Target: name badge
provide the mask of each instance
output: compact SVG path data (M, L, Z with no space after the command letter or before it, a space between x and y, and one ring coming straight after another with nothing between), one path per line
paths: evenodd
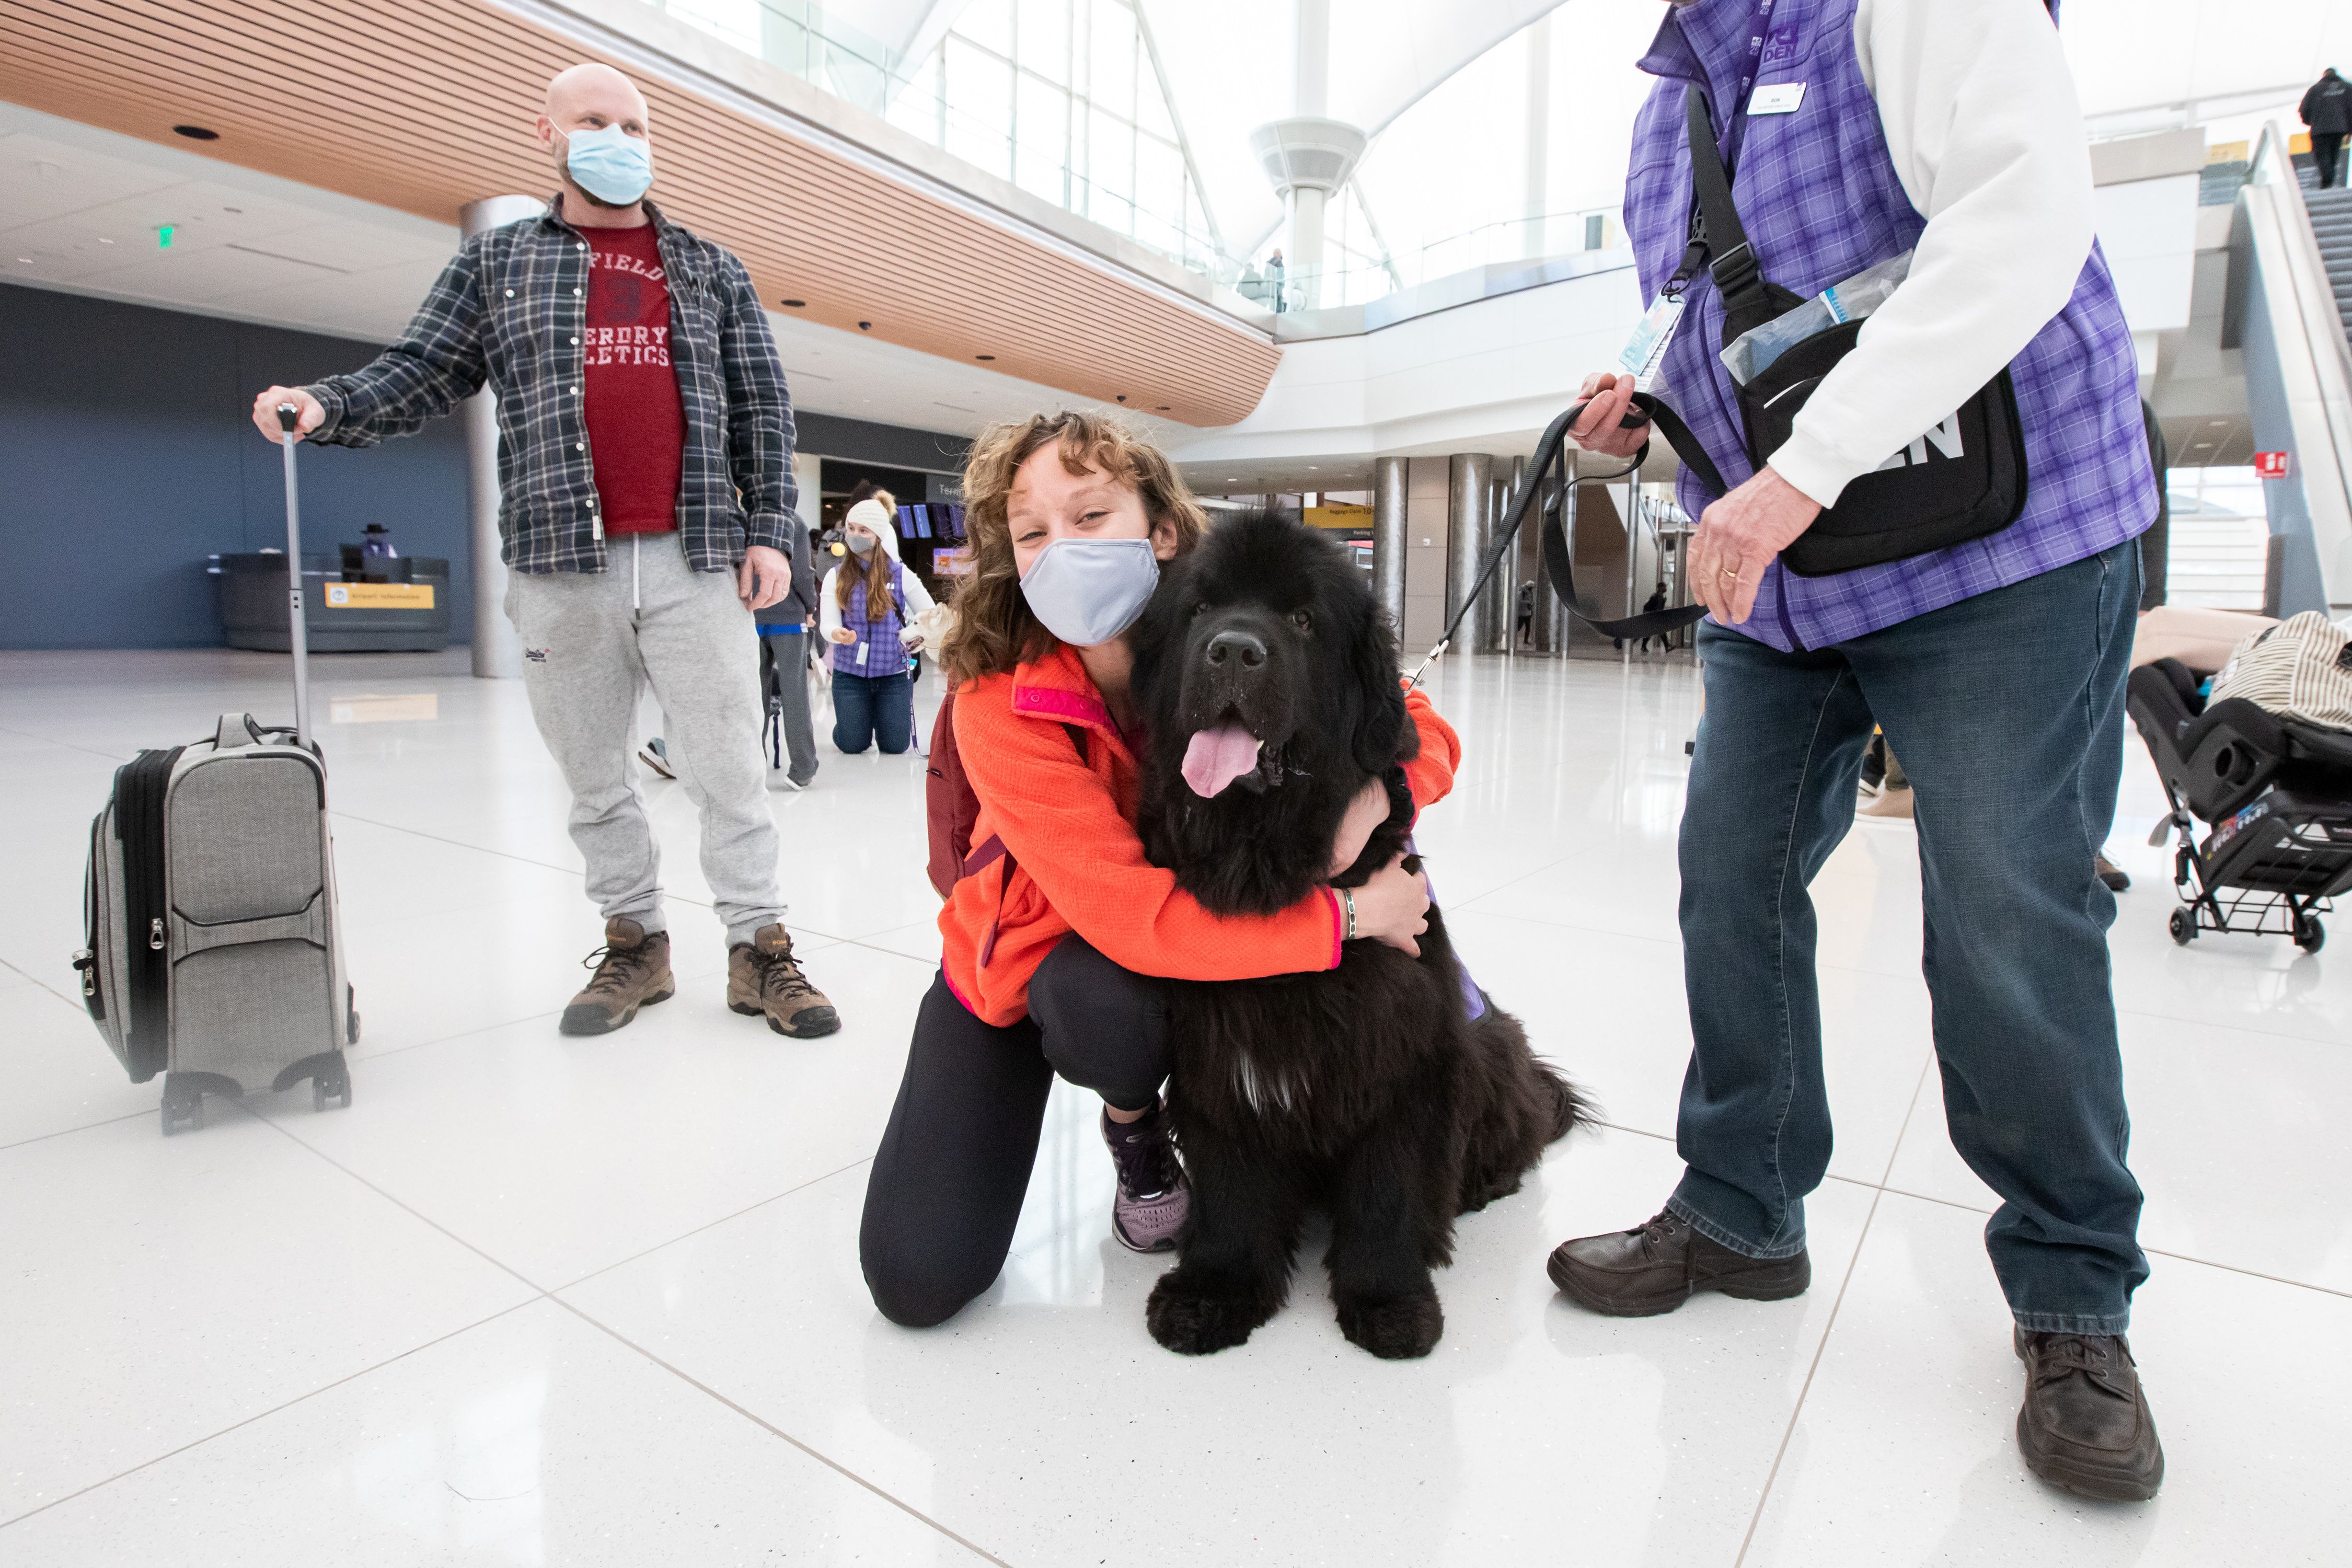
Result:
M1759 85L1753 90L1748 111L1751 116L1792 113L1801 106L1806 89L1806 83L1800 81Z
M1620 357L1619 369L1635 378L1636 390L1653 392L1658 369L1685 303L1683 297L1662 295L1655 300L1634 330Z

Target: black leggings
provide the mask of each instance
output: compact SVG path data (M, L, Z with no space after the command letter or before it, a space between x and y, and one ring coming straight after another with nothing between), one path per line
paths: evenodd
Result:
M926 1327L944 1321L994 1282L1008 1251L1035 1158L1051 1080L1056 1073L1124 1110L1154 1105L1169 1069L1167 1000L1161 983L1125 971L1072 933L1047 956L1030 983L1028 1017L1002 1028L984 1024L966 1009L940 977L919 1009L902 1085L870 1173L859 1240L863 1274L880 1312L901 1326Z

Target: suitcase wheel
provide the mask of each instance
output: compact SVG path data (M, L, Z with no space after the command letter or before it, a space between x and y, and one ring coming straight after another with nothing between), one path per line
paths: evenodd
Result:
M314 1111L323 1112L331 1104L348 1109L352 1102L352 1085L347 1067L331 1081L324 1076L311 1079Z
M184 1126L199 1130L204 1126L204 1112L201 1091L177 1100L168 1089L161 1103L162 1132L166 1137L174 1135Z

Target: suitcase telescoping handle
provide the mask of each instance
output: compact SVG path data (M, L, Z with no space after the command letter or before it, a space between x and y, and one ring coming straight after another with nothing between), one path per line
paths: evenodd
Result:
M299 443L297 429L299 409L288 402L277 406L283 443L288 544L289 647L293 661L297 742L307 749L310 745L307 661L307 631L304 605L302 561L299 530L296 450Z

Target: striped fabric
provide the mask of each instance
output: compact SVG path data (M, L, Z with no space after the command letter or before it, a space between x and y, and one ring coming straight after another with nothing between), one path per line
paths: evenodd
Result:
M604 571L606 558L582 396L589 247L551 205L550 213L474 235L450 261L400 339L362 369L308 386L327 415L310 441L362 447L416 431L488 383L498 392L501 557L511 569L529 574ZM648 201L671 300L671 353L687 423L677 521L689 563L698 572L728 571L751 544L789 552L795 503L793 415L768 321L740 259L667 220Z
M1684 103L1693 87L1706 93L1734 174L1734 197L1766 277L1804 297L1915 246L1926 222L1903 191L1853 44L1856 0L1710 1L1670 10L1641 68L1660 79L1637 120L1624 210L1645 298L1656 295L1684 254L1693 192ZM2135 351L2104 257L2095 246L2070 301L2011 363L2026 439L2029 496L2020 521L2002 532L1948 550L1829 577L1798 578L1777 562L1766 573L1750 621L1733 629L1782 649L1833 645L2086 558L2142 532L2154 519L2158 494L2139 407ZM1702 271L1662 364L1660 391L1701 440L1730 485L1750 477L1732 382L1719 360L1724 306ZM1758 80L1806 82L1801 112L1756 121L1726 110L1745 104L1750 70ZM1685 469L1679 499L1694 517L1712 500Z
M2278 715L2325 727L2352 731L2352 635L2316 611L2306 610L2242 641L2213 682L2210 700L2242 699Z

